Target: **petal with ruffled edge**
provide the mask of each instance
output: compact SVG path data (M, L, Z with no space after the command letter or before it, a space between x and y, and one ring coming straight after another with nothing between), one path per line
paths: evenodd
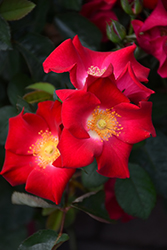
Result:
M105 67L111 63L112 63L114 70L115 78L118 78L120 74L121 74L125 67L128 62L131 62L132 68L135 74L139 81L148 82L148 79L147 79L150 69L147 68L143 66L138 62L137 61L134 56L134 52L136 48L136 46L134 43L133 45L126 47L111 53L106 57L102 65L102 67Z
M133 145L124 142L120 140L114 136L113 136L108 139L108 141L103 141L103 150L100 156L96 157L98 168L97 172L102 175L112 178L114 177L119 178L129 178L130 174L129 175L128 165L128 161L131 150Z
M122 103L115 106L113 110L117 112L121 117L117 119L122 128L121 133L120 133L118 138L123 141L127 143L134 144L139 142L147 138L152 134L153 137L156 137L156 133L152 123L151 117L152 109L152 104L153 103L144 101L139 103L139 107L135 105L128 103Z
M156 7L145 21L142 27L141 31L143 32L147 31L152 28L156 26L165 26L166 28L167 22L167 11L164 6L162 2L163 1L158 1L157 5ZM164 2L165 4L165 1Z
M154 93L154 91L141 84L135 75L131 66L131 63L129 62L122 73L118 78L116 82L116 84L119 90L123 92L124 95L128 97L131 101L137 104L139 103L137 102L144 100L148 100L150 96L150 95Z
M24 114L23 115L23 110L20 114L15 117L10 118L9 121L9 130L7 140L5 145L5 149L7 150L11 150L13 153L27 155L29 150L29 148L32 144L36 142L39 137L40 139L39 130L44 130L42 131L48 130L48 126L45 120L41 117L35 114L28 113Z
M99 78L92 84L88 87L88 91L94 94L101 102L101 107L108 108L110 108L122 102L130 102L128 98L115 86L109 78Z
M35 160L34 156L20 155L15 154L7 150L6 149L5 160L2 171L0 173L12 186L18 185L26 183L27 178L30 173L36 166Z
M92 163L94 159L94 156L100 155L102 151L103 145L103 143L99 140L94 139L90 138L86 139L78 139L71 134L67 129L63 129L58 146L58 148L61 154L62 158L62 163L64 167L74 168L78 168L86 166ZM56 162L52 164L55 166Z
M96 106L100 104L100 102L98 99L94 94L80 90L77 90L71 94L67 99L65 99L62 105L62 119L64 127L70 131L75 137L80 138L89 138L89 136L86 130L86 126L87 126L86 122L88 117L93 111ZM61 95L64 95L63 90L59 90L55 92L57 93L61 100Z
M71 75L70 77L71 81L77 89L78 85L79 85L80 88L83 87L83 80L86 76L86 72L85 67L82 61L78 52L73 44L73 42L71 39L67 39L56 48L46 59L43 64L44 71L47 73L49 73L51 71L58 73L67 72L73 72L70 74L75 74L76 70L75 67L77 64L77 70L78 74L81 79L82 80L78 79L78 83L77 84L76 76L71 78Z
M58 168L51 165L50 165L45 168L46 169L38 168L34 169L30 174L27 179L25 190L29 192L40 197L51 200L57 204L59 204L61 200L61 198L67 184L75 172L75 169Z

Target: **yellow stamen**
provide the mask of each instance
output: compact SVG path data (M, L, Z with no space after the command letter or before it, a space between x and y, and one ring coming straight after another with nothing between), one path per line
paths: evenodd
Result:
M120 135L121 131L123 128L119 122L118 123L117 118L121 117L119 114L114 111L111 110L113 109L100 110L98 106L93 112L87 122L87 127L89 131L93 131L94 132L100 137L101 141L108 141L108 138L112 137L113 135L118 136Z
M46 165L51 165L60 155L60 153L57 147L58 142L58 138L57 136L53 136L52 133L47 130L44 133L42 130L37 134L41 135L41 138L36 141L34 145L33 143L29 148L29 149L28 153L32 153L35 158L36 163L42 168L44 169L48 166Z
M95 66L91 66L90 68L89 66L87 73L94 76L101 76L106 70L106 68L104 68L100 70L99 67Z

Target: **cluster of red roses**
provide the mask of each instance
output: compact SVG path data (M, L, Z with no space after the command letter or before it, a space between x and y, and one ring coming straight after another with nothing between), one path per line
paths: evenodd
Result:
M76 89L65 89L57 90L56 92L61 101L47 101L39 103L36 114L22 112L17 116L9 119L9 131L5 147L6 151L6 155L4 165L1 173L12 185L16 185L26 183L26 190L31 193L53 201L58 204L60 201L66 185L77 169L91 164L95 158L98 165L98 173L111 178L117 177L120 178L125 178L129 177L128 160L133 144L137 143L149 137L156 135L151 119L152 103L147 101L153 92L140 82L147 82L149 70L137 62L133 54L136 46L132 45L114 52L96 52L82 46L76 35L73 40L69 39L65 41L54 50L45 61L43 65L45 73L52 71L58 73L69 72L71 81ZM105 185L106 193L106 206L111 203L111 195L114 200L113 187L114 179L112 179ZM119 209L115 210L119 215Z
M157 73L163 78L167 77L167 0L143 0L143 6L153 10L149 17L144 20L139 15L140 20L133 20L132 23L133 28L136 35L137 41L140 47L146 52L150 54L156 58L159 62L159 67ZM81 12L82 15L86 17L96 25L101 31L103 35L103 42L108 40L106 33L106 23L111 23L111 19L118 20L113 10L113 6L120 3L116 0L90 0L83 5Z

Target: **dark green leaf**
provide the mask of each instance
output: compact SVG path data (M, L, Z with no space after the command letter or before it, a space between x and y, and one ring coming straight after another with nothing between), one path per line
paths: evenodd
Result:
M28 113L26 112L30 113L34 113L35 112L35 108L30 104L20 97L18 97L16 106L18 110L18 112L21 112L24 107L24 113Z
M139 150L134 150L131 155L130 160L132 162L137 162L143 167L144 167L149 174L156 188L158 193L167 198L167 137L162 133L158 131L157 132L157 137L153 138L151 137L146 140L146 143L144 147Z
M1 45L0 46L0 74L2 72L4 68L7 61L8 52L6 51L2 51L1 49ZM0 43L1 44L1 41Z
M87 47L91 49L96 50L99 48L102 36L102 35L99 29L92 23L89 20L77 13L67 12L69 13L61 14L57 15L54 21L56 25L65 38L72 38L76 35L78 35L81 42L83 46Z
M167 94L163 93L154 93L156 94L152 95L150 99L153 103L153 119L159 119L164 116L167 115Z
M12 48L11 43L10 39L11 40L10 28L7 22L0 16L0 50L7 50Z
M18 49L23 56L27 64L34 81L36 82L45 81L50 82L49 79L49 74L45 74L43 70L42 64L43 62L49 54L54 48L54 47L50 40L47 38L38 34L32 33L27 34L24 38L17 42L16 43L16 49ZM54 76L56 75L55 73Z
M119 204L123 209L125 212L135 217L138 217L144 219L148 218L152 210L155 205L156 199L156 192L153 184L149 176L145 170L139 166L134 164L129 164L130 176L130 178L122 179L117 179L115 186L115 192L117 200Z
M16 105L18 98L18 97L22 97L26 92L25 89L27 86L28 85L32 83L32 81L27 75L21 74L17 74L19 75L14 76L10 82L9 83L7 91L9 99L12 105Z
M35 6L35 4L27 0L4 0L0 6L0 15L5 19L8 21L18 20L22 18L30 12Z
M60 246L63 242L67 241L69 238L67 234L61 234L63 235L59 238L58 239L58 235L55 231L51 230L47 229L49 230L41 230L31 236L27 239L19 246L18 250L46 250L57 249L55 245ZM55 244L56 241L56 245Z
M46 22L46 19L47 13L49 9L50 5L50 1L46 0L39 0L41 1L37 1L37 5L34 11L35 12L34 14L34 18L33 31L38 32L40 33L43 29Z
M17 111L14 107L10 106L7 106L0 108L0 119L1 117L0 122L0 144L3 145L5 144L6 139L8 131L8 122L9 118L17 115Z
M96 171L97 169L97 164L95 160L94 162L86 167L84 167L84 170L86 171L82 171L82 176L81 174L83 185L87 188L95 188L101 185L107 181L108 179L108 178L101 175Z
M74 201L72 205L73 207L83 211L84 212L88 214L95 219L102 222L112 222L112 220L110 219L108 214L105 208L104 202L105 200L105 195L104 191L99 191L98 193L92 192L78 198Z
M63 9L65 8L67 9L79 11L81 8L82 4L82 0L62 0L64 1L60 0L57 0L56 3L57 4L61 5Z

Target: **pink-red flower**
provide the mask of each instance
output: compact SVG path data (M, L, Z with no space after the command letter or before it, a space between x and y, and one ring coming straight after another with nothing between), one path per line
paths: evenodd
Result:
M158 74L163 78L167 77L167 2L163 0L159 0L157 5L156 7L148 18L143 22L139 20L136 20L132 21L132 24L140 47L148 53L152 55L156 58L158 59L159 63Z
M133 217L124 212L125 211L121 208L116 199L115 192L114 188L115 186L116 179L115 178L111 178L106 182L104 186L105 196L105 206L110 218L110 219L115 220L119 220L119 218L122 222L126 222L132 219L133 219Z
M147 79L149 73L149 69L143 66L137 62L134 56L134 51L136 48L135 44L113 52L99 52L93 51L83 46L80 42L77 35L72 39L74 40L68 39L66 40L55 49L46 59L43 64L44 70L47 73L51 71L58 73L66 72L70 72L70 79L73 85L78 89L82 89L89 80L89 83L94 81L94 77L110 77L114 72L114 77L117 79L124 70L127 64L130 63L134 74L139 81L145 82L149 81Z
M87 88L86 87L82 90L58 90L57 94L63 102L62 107L62 121L64 126L58 147L61 153L62 159L62 166L73 168L83 167L91 163L95 157L98 164L98 172L103 175L109 177L113 177L124 178L129 177L128 160L133 144L141 141L151 136L149 135L155 136L155 131L151 119L152 102L143 101L139 102L139 106L130 103L129 99L123 94L109 78L97 78L97 80Z
M144 0L143 2L143 6L149 9L154 9L157 4L158 0Z
M46 101L39 104L36 114L28 113L23 114L23 110L17 117L10 118L9 123L9 131L5 147L6 151L5 161L2 169L1 174L12 186L26 183L25 189L32 194L51 200L57 204L60 203L61 198L66 185L75 171L74 169L59 168L51 164L60 157L60 153L57 147L59 141L61 120L61 106L60 102Z
M106 33L106 27L107 23L111 23L111 19L116 20L117 20L117 18L115 14L112 10L113 4L114 6L115 1L93 0L91 1L86 2L88 3L83 4L80 14L86 17L100 29L103 35L103 37L102 41L105 42L108 40Z

